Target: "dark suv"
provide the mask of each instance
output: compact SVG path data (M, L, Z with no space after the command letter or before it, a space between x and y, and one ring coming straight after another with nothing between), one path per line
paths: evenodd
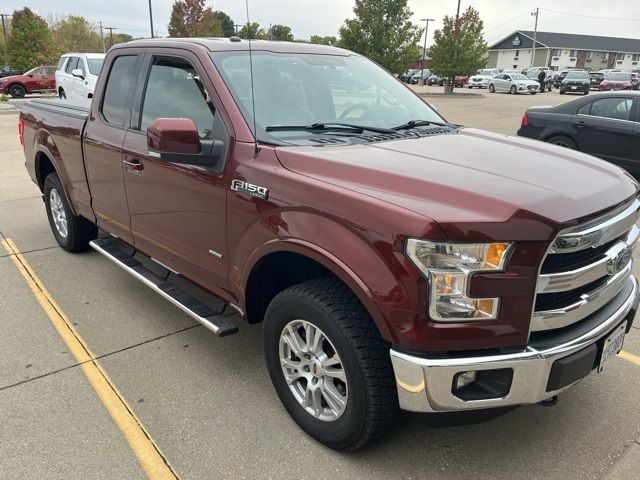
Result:
M600 72L589 72L590 88L593 89L599 90L600 83L604 80L605 76L605 74Z
M564 94L568 92L573 93L582 93L585 95L589 93L591 86L588 72L575 70L573 71L568 71L560 84L560 94Z

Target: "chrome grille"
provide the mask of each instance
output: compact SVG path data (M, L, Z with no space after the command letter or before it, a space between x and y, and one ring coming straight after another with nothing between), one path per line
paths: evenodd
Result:
M550 247L540 271L536 289L537 293L531 326L532 332L566 327L583 319L601 308L620 292L631 275L633 261L631 255L640 234L640 230L636 225L640 212L640 200L636 200L602 217L560 232Z

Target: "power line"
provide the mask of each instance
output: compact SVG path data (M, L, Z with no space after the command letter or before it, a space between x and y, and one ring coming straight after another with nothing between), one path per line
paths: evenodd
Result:
M578 14L571 12L565 12L547 9L545 8L539 8L542 10L553 13L558 14L565 15L569 15L573 17L589 18L594 19L604 20L623 21L640 21L640 18L623 18L609 17L595 16Z
M525 16L531 15L529 11L528 11L512 19L499 25L488 30L485 30L484 33L486 34L501 28Z

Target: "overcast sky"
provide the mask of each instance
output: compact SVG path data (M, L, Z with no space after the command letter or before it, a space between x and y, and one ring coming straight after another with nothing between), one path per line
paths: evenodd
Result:
M510 0L462 0L462 10L471 5L479 10L485 26L485 36L490 43L499 40L516 29L533 29L535 18L529 14L536 6L541 7L538 30L636 38L640 36L640 3L627 0L620 2L596 0L539 0L535 6L533 2L521 2ZM290 25L296 38L308 38L312 34L335 35L345 19L352 16L354 0L249 0L251 21L260 23L263 27L277 23ZM96 23L101 20L105 26L116 27L117 31L135 36L149 36L148 0L2 0L0 13L7 13L27 5L42 16L75 14L81 15ZM437 20L429 25L429 43L434 29L440 27L444 14L455 15L457 0L409 0L409 5L414 13L414 21L418 24L420 19L428 17ZM207 4L218 10L226 11L238 25L246 22L246 13L243 0L208 0ZM154 21L154 28L161 35L166 35L173 0L152 0Z

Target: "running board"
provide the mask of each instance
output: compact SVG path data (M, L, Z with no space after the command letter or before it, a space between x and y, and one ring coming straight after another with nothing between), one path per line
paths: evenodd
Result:
M238 327L230 320L214 310L175 284L164 279L146 267L131 254L120 248L118 239L109 238L101 238L88 243L91 247L109 259L173 304L199 322L205 327L220 337L230 335L238 331Z

